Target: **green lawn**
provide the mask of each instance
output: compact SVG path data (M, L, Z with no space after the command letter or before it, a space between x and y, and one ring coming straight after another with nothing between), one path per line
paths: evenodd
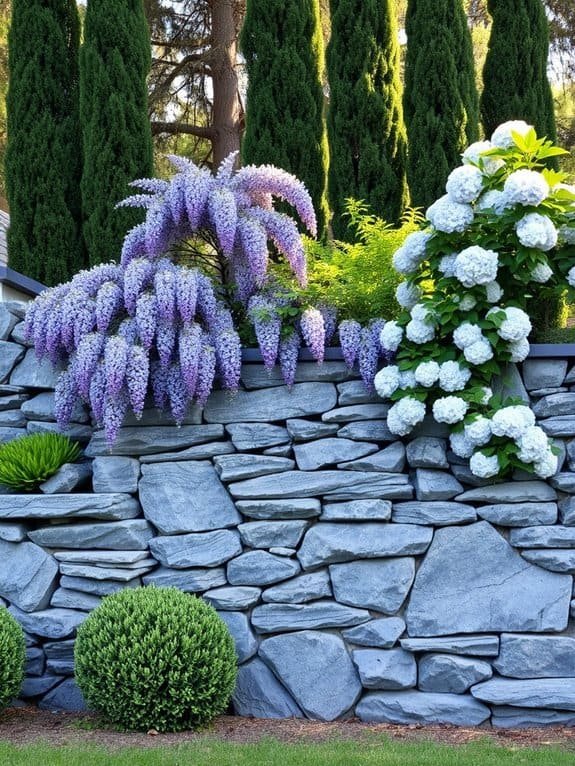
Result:
M198 743L169 747L133 748L110 751L101 749L73 747L54 748L42 745L19 747L0 743L0 765L5 766L509 766L519 764L531 766L574 766L575 754L554 749L535 750L519 748L512 750L494 745L486 741L463 746L445 746L428 743L406 744L379 739L369 743L341 742L290 745L274 741L242 745L206 740Z

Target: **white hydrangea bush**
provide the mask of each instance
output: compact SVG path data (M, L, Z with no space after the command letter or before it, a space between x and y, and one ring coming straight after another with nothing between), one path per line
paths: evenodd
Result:
M556 472L559 464L548 437L536 424L531 408L512 400L503 401L489 388L493 378L502 373L504 364L521 362L528 356L531 321L526 309L529 298L544 289L570 286L575 294L575 188L566 184L567 177L546 167L548 159L565 152L537 136L533 128L521 120L499 125L489 140L474 143L462 154L462 165L451 172L446 184L446 194L427 209L425 229L411 234L394 256L394 267L405 277L396 294L402 312L396 320L385 325L381 335L382 346L395 356L395 364L382 369L373 381L379 395L394 402L388 413L388 428L399 436L406 436L427 416L450 427L450 447L457 457L468 459L472 474L488 480L520 467L546 479Z

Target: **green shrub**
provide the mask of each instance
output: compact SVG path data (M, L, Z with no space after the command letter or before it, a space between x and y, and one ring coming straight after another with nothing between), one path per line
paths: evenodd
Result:
M80 447L76 442L72 442L68 437L55 433L44 433L24 436L0 446L0 483L18 491L28 492L35 490L38 486L56 473L64 464L76 461L80 455Z
M178 731L207 724L217 715L225 711L234 688L237 674L234 643L227 627L212 607L200 599L173 588L149 587L124 590L105 598L100 606L95 609L79 629L75 647L76 679L89 706L119 728L129 730Z
M3 606L0 610L0 710L5 708L12 699L18 695L23 680L25 659L25 643L23 631L19 624Z

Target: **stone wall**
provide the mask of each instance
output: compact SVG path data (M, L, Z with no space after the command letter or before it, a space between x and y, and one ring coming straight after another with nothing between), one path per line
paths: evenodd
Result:
M575 654L573 578L575 567L575 375L566 359L530 359L523 365L521 378L513 367L503 384L525 398L528 391L542 426L563 447L561 472L547 484L524 475L494 485L479 481L448 450L444 430L426 422L406 445L393 439L385 424L386 405L369 395L340 361L301 364L291 393L257 363L243 365L243 388L235 397L215 392L204 411L192 410L181 429L149 410L140 422L127 421L111 455L100 432L92 433L87 414L79 409L70 433L87 445L85 462L65 468L34 495L0 495L0 595L27 632L28 666L22 697L50 709L80 709L84 703L72 678L74 630L107 593L144 584L172 585L202 596L215 606L235 638L240 667L233 703L236 714L263 717L299 716L327 720L356 715L364 721L435 722L505 726L575 722ZM0 306L0 440L53 428L53 373L22 346L21 305Z

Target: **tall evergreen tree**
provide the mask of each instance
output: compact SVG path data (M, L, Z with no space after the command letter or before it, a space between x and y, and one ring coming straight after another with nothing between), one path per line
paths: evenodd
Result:
M8 145L6 151L6 182L11 218L8 240L9 264L14 269L50 286L66 280L84 264L80 232L80 180L81 166L80 133L78 117L78 68L79 22L75 0L13 0L11 26L9 36L9 88L7 100Z
M488 8L493 20L487 56L483 72L484 88L481 99L481 116L486 135L490 135L499 124L512 119L522 119L535 126L538 134L555 141L556 131L552 95L547 73L547 62L549 43L549 29L544 7L540 0L488 0Z
M406 164L406 139L401 100L401 88L399 66L399 46L394 8L390 0L331 0L331 37L327 52L327 66L330 89L330 102L327 121L330 153L329 184L329 200L333 211L332 230L337 239L346 239L353 236L342 214L347 197L365 200L376 214L391 223L397 223L407 203Z
M80 111L84 160L81 186L83 217L83 233L91 264L118 259L123 239L128 229L141 220L141 214L131 209L114 209L115 205L129 193L129 182L137 178L152 176L153 170L153 154L151 132L147 109L147 94L146 79L151 63L151 45L142 0L93 0L88 3L84 28L84 39L80 54Z
M405 71L404 109L408 138L408 179L413 205L426 207L444 193L444 185L450 171L460 163L460 155L467 145L478 139L479 106L475 81L472 42L461 0L408 0L406 19L407 47Z
M242 147L242 158L245 163L272 163L292 173L305 183L312 197L318 220L318 234L324 234L328 211L326 197L328 153L323 103L322 75L323 71L323 49L318 0L248 0L246 14L240 41L246 64L248 79L246 126Z

